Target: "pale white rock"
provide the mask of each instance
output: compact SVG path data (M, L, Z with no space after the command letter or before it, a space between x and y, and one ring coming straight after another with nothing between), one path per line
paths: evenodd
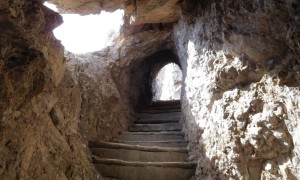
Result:
M186 124L185 129L188 139L193 142L191 150L197 152L199 157L197 173L197 177L204 179L212 178L217 179L274 179L300 177L298 166L292 163L291 159L297 159L299 152L298 132L299 128L299 75L295 68L299 68L299 63L294 59L299 59L299 55L294 52L287 52L288 46L294 47L287 36L287 32L283 27L291 28L285 23L289 16L286 8L292 2L285 2L275 10L273 1L264 2L265 7L256 2L236 2L232 4L227 1L219 2L206 2L196 11L192 13L198 17L193 17L183 14L181 20L175 25L173 35L178 56L182 67L184 83L182 98L183 118ZM240 6L240 11L232 10ZM195 132L199 132L201 136L195 136ZM229 143L231 148L226 148ZM265 166L262 162L268 162ZM267 14L265 10L270 10ZM293 24L298 27L298 23ZM279 16L272 13L280 14Z

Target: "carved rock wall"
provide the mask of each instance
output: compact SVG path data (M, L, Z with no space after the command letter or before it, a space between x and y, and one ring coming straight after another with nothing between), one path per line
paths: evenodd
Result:
M128 105L127 107L131 108L131 114L134 108L137 111L141 109L141 108L151 102L152 98L152 74L157 68L158 70L165 65L171 62L175 62L177 60L174 55L170 49L174 49L171 36L173 34L169 31L162 31L157 29L157 30L142 31L133 35L126 37L123 41L118 52L119 54L119 59L115 63L111 64L111 72L114 80L121 95Z
M171 37L171 33L167 31L144 31L131 36L113 41L112 45L100 51L81 55L76 55L65 52L67 70L70 72L72 81L74 82L73 86L80 90L78 95L82 100L80 107L80 117L79 128L82 136L87 140L99 140L108 141L118 137L121 131L126 130L129 123L131 123L134 110L139 103L139 99L147 99L144 95L144 89L148 81L144 78L149 78L150 70L151 58L148 63L144 61L149 55L161 50L161 49L170 47ZM151 41L148 40L149 36L154 37Z
M61 17L56 13L44 7L41 1L9 1L5 0L0 2L0 85L0 179L96 179L100 176L90 163L87 150L78 132L78 126L81 98L78 97L79 89L72 86L73 82L69 80L68 72L65 73L65 64L62 45L55 39L51 31L62 22Z
M66 53L67 61L67 67L72 73L72 78L75 83L75 87L80 88L80 94L78 95L82 100L80 111L80 119L79 126L81 134L86 140L101 140L106 141L114 139L122 130L127 129L128 114L126 114L127 110L124 104L111 75L109 65L115 61L118 56L116 49L108 47L102 51L80 55L75 55L70 53Z
M299 133L300 125L299 102L300 86L299 61L299 30L299 1L286 1L262 0L260 1L203 1L199 6L191 12L183 12L181 19L174 29L174 38L184 77L182 104L184 112L183 120L186 126L187 138L192 142L189 146L191 153L190 159L198 159L197 177L204 179L294 179L300 178L299 160L300 154Z

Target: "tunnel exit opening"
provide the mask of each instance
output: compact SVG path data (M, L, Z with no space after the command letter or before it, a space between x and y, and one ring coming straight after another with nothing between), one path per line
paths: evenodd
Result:
M152 101L161 101L176 100L180 100L181 91L182 77L182 73L180 68L177 64L173 63L169 63L160 69L156 76L154 78L152 84L152 89L153 97Z
M81 54L99 51L108 46L113 44L114 40L118 38L120 34L120 30L123 23L124 10L119 9L113 12L108 12L102 11L101 13L97 14L84 15L84 16L77 14L59 14L62 16L64 23L60 26L56 28L53 32L56 38L61 41L66 50L74 54ZM57 6L46 1L44 5L54 11L58 12Z

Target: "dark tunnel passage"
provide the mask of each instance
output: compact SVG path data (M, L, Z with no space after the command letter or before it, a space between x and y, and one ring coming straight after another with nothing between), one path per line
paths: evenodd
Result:
M166 65L170 63L175 63L180 67L179 61L177 56L170 50L163 50L153 54L146 58L134 64L131 69L130 76L130 81L129 98L133 106L134 110L138 112L144 107L152 103L153 98L153 94L152 87L153 81L160 70Z

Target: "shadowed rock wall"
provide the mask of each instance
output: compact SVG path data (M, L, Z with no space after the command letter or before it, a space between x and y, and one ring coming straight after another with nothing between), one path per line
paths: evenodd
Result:
M188 139L192 141L189 147L191 151L191 159L198 159L197 177L204 179L296 179L300 177L299 160L300 155L299 132L300 126L298 108L300 102L299 95L300 91L299 86L300 81L299 70L299 48L299 1L287 1L261 0L259 1L204 1L191 13L183 12L181 19L174 28L174 38L184 77L184 82L182 103Z
M12 1L5 0L0 2L0 112L0 179L96 179L101 176L94 169L88 160L87 151L78 132L78 126L81 100L78 88L72 86L72 82L69 77L68 72L65 73L65 64L62 45L55 39L51 31L56 27L62 23L62 18L56 13L44 7L41 1L24 1L26 0Z
M133 113L133 110L138 111L144 107L142 106L148 105L152 100L152 81L153 75L157 73L163 66L171 62L178 62L178 58L174 54L171 49L175 49L174 48L171 37L172 33L170 31L152 30L140 32L125 38L122 44L119 53L121 58L113 64L111 73L119 91L129 106L127 106Z

